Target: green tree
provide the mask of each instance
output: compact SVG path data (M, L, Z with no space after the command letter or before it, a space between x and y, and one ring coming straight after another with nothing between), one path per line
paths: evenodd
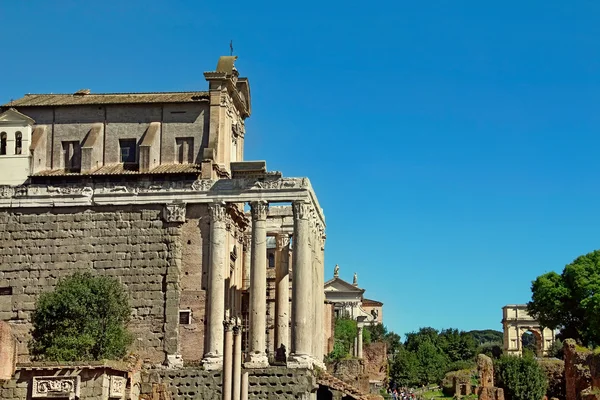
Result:
M58 361L81 361L107 359L118 359L123 357L132 341L132 337L126 329L126 325L130 318L131 310L128 304L128 297L122 286L117 280L107 277L94 277L88 273L78 273L59 281L53 291L41 294L37 301L35 310L32 315L32 339L29 344L31 353L36 359Z
M352 347L357 334L357 324L355 320L345 317L335 319L334 336L334 347L331 353L326 356L331 361L339 361L339 360L350 356ZM363 329L363 340L365 336Z
M528 311L530 315L538 320L540 324L551 329L560 329L562 339L570 337L585 345L595 345L600 344L600 249L579 257L565 267L562 273L550 272L539 276L532 284L532 299L528 304Z
M439 332L435 329L430 327L422 327L416 332L411 332L406 334L407 338L404 345L408 351L417 351L421 344L428 341L432 344L437 347L438 341Z
M539 400L545 395L548 383L544 371L536 360L532 357L525 355L521 357L505 355L495 362L495 372L496 384L504 389L506 400Z
M477 344L472 335L466 332L451 328L449 329L445 329L440 332L438 339L439 346L449 359L450 362L463 361L472 360L476 354Z
M503 332L495 330L487 329L489 330L473 330L468 332L475 340L480 345L487 343L502 343L503 339Z
M401 386L416 386L420 384L419 371L419 364L415 353L407 350L402 346L400 346L397 351L390 368L390 380Z
M444 353L429 340L424 340L419 346L415 353L418 364L418 373L420 384L431 384L440 382L446 372L447 358Z

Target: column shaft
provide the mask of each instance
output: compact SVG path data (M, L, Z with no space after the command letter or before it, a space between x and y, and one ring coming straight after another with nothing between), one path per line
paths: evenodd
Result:
M233 325L231 320L226 320L223 322L224 330L224 347L223 351L224 355L223 363L222 384L222 400L231 400L232 396L232 379L233 337L233 333L232 331Z
M313 332L309 331L311 327L310 319L312 311L312 304L311 300L312 292L311 282L312 274L311 252L309 242L310 231L309 220L310 204L303 202L293 202L294 220L293 265L292 308L292 348L288 363L288 367L305 368L312 368L312 362L311 357Z
M243 252L244 250L243 259L243 267L242 288L244 290L248 290L250 286L251 257L251 235L247 234L248 235L244 235L243 244Z
M248 368L263 368L268 366L268 359L266 353L266 307L267 297L266 293L267 289L267 239L266 220L268 209L268 203L264 202L251 202L252 224L251 261L250 296L250 346L246 366Z
M241 376L242 354L241 343L242 345L241 325L241 321L237 318L236 324L233 329L234 348L233 353L233 380L232 384L233 400L240 400L241 396Z
M225 225L226 211L224 204L220 203L214 203L209 205L209 211L211 219L210 226L210 246L207 297L208 305L207 322L206 348L203 362L205 369L210 370L221 369L223 360L223 322L225 314L224 310L225 292L225 279L226 243L226 229Z
M357 343L358 341L357 348L357 357L360 359L364 358L363 357L363 326L359 325L357 331Z
M276 267L276 294L275 313L276 317L275 328L275 349L277 361L285 361L289 352L289 326L290 318L289 295L289 235L285 234L279 234L277 238Z
M316 287L318 288L316 299L318 305L315 318L316 322L316 330L318 333L316 337L317 344L315 357L319 363L323 363L325 351L325 343L324 336L325 332L324 325L324 309L325 305L324 282L324 246L325 236L322 228L318 230L317 251L317 283Z

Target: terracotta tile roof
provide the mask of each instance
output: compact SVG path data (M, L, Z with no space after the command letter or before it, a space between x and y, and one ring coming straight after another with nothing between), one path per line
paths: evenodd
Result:
M76 173L63 170L46 170L33 175L34 176L89 176L124 175L162 174L199 174L201 171L201 166L196 164L164 164L160 165L148 172L141 172L136 169L130 168L122 164L105 165L90 173Z
M349 384L343 381L324 371L322 371L319 376L317 380L318 384L322 385L341 392L347 395L356 400L368 400L369 395L361 392L356 388Z
M167 92L145 93L106 93L86 94L80 90L79 94L28 94L21 98L10 102L4 105L4 107L57 106L87 105L108 104L135 104L158 103L180 103L208 101L209 97L208 92Z
M383 306L383 303L375 300L364 298L362 302L362 305L365 306Z

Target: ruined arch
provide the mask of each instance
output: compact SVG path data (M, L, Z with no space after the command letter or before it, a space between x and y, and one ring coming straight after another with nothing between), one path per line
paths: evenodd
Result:
M525 332L532 332L536 339L536 352L538 357L547 356L548 352L555 340L554 332L548 328L544 328L534 319L528 314L526 305L508 305L503 308L503 319L502 321L504 334L503 343L503 349L505 354L516 355L522 355L523 344L522 343L522 337Z

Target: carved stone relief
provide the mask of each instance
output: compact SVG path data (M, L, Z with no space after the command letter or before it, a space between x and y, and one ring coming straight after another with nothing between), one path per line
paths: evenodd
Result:
M216 222L225 222L226 220L226 209L225 205L219 202L217 203L211 203L209 206L209 211L211 219L211 221Z
M126 378L118 376L110 376L110 381L109 398L117 398L121 399L125 397Z
M186 218L186 203L173 203L171 204L166 204L164 210L164 220L167 222L185 222Z
M32 398L54 398L59 397L73 399L79 397L80 389L80 376L41 376L39 377L33 377Z

